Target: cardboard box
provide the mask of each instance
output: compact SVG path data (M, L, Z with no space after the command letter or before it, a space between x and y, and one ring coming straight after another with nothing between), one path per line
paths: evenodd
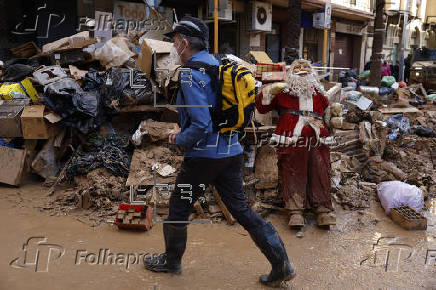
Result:
M262 75L262 82L270 82L283 81L285 77L286 73L286 71L274 71L272 72L263 72Z
M147 77L151 77L150 76L152 70L153 58L153 50L156 54L156 61L159 61L159 58L170 54L171 49L174 43L150 39L144 39L141 44L141 52L138 56L138 58L136 63L139 68L145 73Z
M49 137L47 126L44 119L44 113L45 105L34 105L32 106L26 106L23 111L21 115L21 125L23 137L25 139L48 139Z
M19 100L12 100L6 101L0 100L0 137L11 138L18 137L22 137L22 134L20 118L21 113L26 105L30 103L30 99L23 99Z
M0 146L0 182L16 186L20 184L21 179L25 162L26 150L22 150Z
M255 77L259 79L261 79L263 75L264 72L285 72L286 74L286 65L283 63L257 63L256 66L256 72Z
M268 64L272 64L273 62L269 56L263 51L250 51L246 54L245 59L246 57L247 61L253 64L262 63Z

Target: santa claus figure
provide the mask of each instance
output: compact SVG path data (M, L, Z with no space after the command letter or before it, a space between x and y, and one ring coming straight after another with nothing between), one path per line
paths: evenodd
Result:
M305 60L294 60L287 74L285 83L277 83L263 88L256 100L256 108L261 114L274 110L278 111L279 117L277 126L271 139L271 143L277 145L278 163L284 202L290 213L289 226L297 228L304 226L303 212L308 209L312 209L316 213L318 226L324 226L335 225L336 221L331 200L330 189L330 153L327 144L331 139L328 126L329 102L323 87L318 80L317 75L310 63Z

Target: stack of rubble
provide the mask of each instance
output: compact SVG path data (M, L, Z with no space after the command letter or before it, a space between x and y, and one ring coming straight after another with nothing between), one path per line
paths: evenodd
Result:
M336 200L346 208L369 207L369 194L375 194L375 186L384 181L398 180L420 187L424 193L435 194L436 173L432 157L435 142L434 127L436 109L431 100L426 103L415 108L414 97L425 99L426 94L421 85L416 85L409 88L405 87L393 90L387 99L376 94L371 94L369 88L360 89L361 92L353 91L344 93L341 99L344 106L344 120L348 130L332 129L340 144L332 147L332 187ZM350 205L350 195L356 201ZM367 105L362 107L362 98Z
M2 60L0 70L0 164L2 171L0 182L19 186L25 174L34 173L45 179L45 184L51 187L48 194L53 194L56 186L65 182L75 187L74 191L56 197L55 204L66 211L74 207L105 211L111 215L117 202L128 202L128 179L132 163L135 171L141 165L141 170L150 170L154 164L137 164L137 155L131 138L134 131L144 119L149 119L148 126L145 130L149 136L157 136L158 140L167 139L168 134L160 124L174 125L161 122L173 114L152 105L172 103L168 98L175 90L176 79L167 79L152 69L153 57L152 51L156 52L157 68L171 66L174 74L175 58L169 53L173 43L162 41L162 34L154 34L155 39L146 39L152 34L146 33L119 35L109 39L94 39L87 30L45 45L41 49L31 42L10 50L16 58ZM149 153L158 151L153 161L162 164L163 170L168 163L178 169L182 157L160 144L155 148L148 142L144 142L142 149ZM153 175L145 181L146 186L153 182Z

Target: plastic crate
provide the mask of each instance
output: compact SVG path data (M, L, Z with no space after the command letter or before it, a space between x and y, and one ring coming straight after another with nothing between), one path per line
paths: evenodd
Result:
M264 63L257 63L256 68L256 78L261 79L262 77L262 73L267 72L281 71L285 72L286 70L286 65L284 64L278 64L270 63L272 64Z
M118 210L115 220L115 224L119 227L117 228L121 229L140 230L145 231L150 230L153 225L153 208L141 205L120 204ZM129 212L129 210L139 214L138 218L142 221L137 224L132 223L123 221L122 212Z
M390 214L391 218L395 223L408 230L426 230L427 226L427 219L421 214L408 206L402 206L398 207L395 207L390 210Z

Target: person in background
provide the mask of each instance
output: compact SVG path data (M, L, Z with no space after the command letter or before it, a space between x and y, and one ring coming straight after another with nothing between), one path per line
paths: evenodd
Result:
M405 60L404 61L404 80L407 84L409 82L410 76L410 70L411 64L412 54L409 54Z
M399 81L399 61L396 61L395 65L391 65L392 76L395 77L396 81Z
M384 61L381 68L381 75L382 77L386 76L390 76L392 75L390 67L387 62L388 61Z
M367 70L370 70L371 65L371 61L369 61L365 64L364 68L365 72Z

